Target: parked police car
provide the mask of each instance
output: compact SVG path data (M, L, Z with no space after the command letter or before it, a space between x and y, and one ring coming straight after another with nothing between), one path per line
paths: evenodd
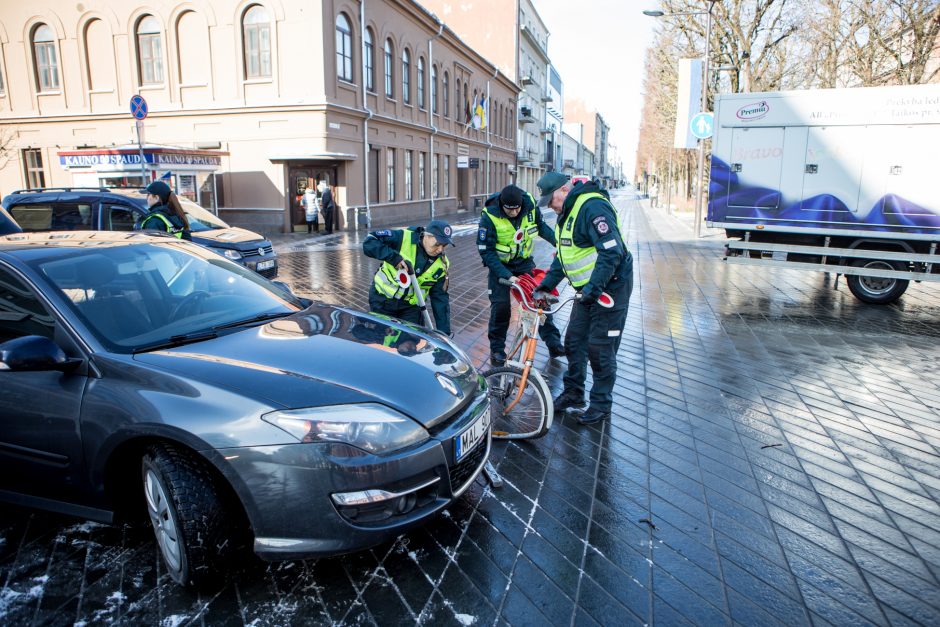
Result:
M135 189L77 188L47 188L32 190L21 190L11 193L3 199L2 205L24 232L88 230L127 231L134 230L141 218L148 213L146 198ZM230 226L218 217L191 201L180 197L180 202L189 219L193 241L249 268L268 278L277 277L278 264L272 243L256 233L245 229ZM5 216L0 216L0 233L20 231L3 224Z

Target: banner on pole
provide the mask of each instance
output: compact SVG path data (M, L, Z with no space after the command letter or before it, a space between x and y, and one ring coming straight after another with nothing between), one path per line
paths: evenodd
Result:
M699 59L680 59L678 69L678 86L674 148L693 149L697 147L698 140L692 133L690 125L693 116L699 112L701 100L703 61Z

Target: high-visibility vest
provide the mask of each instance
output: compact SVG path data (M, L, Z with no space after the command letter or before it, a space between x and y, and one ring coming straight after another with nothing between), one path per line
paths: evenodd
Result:
M594 198L599 198L609 203L605 196L596 192L580 194L565 220L556 224L556 245L558 257L564 272L573 287L579 288L588 283L596 263L598 255L595 247L582 248L575 245L573 241L574 226L580 211L585 202ZM619 216L614 212L617 222L617 229L620 229Z
M497 237L495 248L499 260L505 264L517 259L526 259L532 256L534 244L534 239L538 232L538 226L535 219L534 211L529 211L523 216L518 229L512 225L511 220L503 216L497 216L484 208L484 213L488 216L496 229Z
M373 281L374 286L378 293L390 299L399 299L406 298L408 303L413 305L417 305L417 298L412 286L404 287L398 282L398 269L393 265L387 262L383 262L375 274ZM429 267L416 277L421 290L426 298L431 287L439 281L445 279L449 268L449 261L443 252ZM398 254L415 266L419 236L415 231L406 228Z
M182 239L183 229L179 228L172 223L168 217L159 211L156 211L146 215L142 224L146 224L150 219L155 217L160 219L165 224L167 232L177 238Z

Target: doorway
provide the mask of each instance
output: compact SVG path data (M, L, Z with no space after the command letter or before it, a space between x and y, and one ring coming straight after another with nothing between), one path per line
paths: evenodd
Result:
M457 168L457 207L458 211L465 210L469 205L470 200L469 179L469 170L465 168Z
M304 192L308 185L315 189L322 180L332 187L335 187L337 179L337 169L336 165L320 164L300 164L289 166L288 185L288 200L290 204L290 211L292 230L306 230L305 212L301 202Z

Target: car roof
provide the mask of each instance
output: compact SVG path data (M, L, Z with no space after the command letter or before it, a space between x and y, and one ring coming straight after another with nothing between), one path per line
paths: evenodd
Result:
M120 246L144 244L156 242L178 242L177 238L166 235L156 235L133 231L50 231L48 232L26 232L0 236L0 251L11 252L26 250L57 248L89 248L107 246Z
M33 190L18 190L7 195L2 202L4 209L14 205L43 204L51 201L66 202L93 202L102 200L119 201L125 204L132 204L146 209L146 197L138 193L138 188L120 189L96 188L45 188Z

